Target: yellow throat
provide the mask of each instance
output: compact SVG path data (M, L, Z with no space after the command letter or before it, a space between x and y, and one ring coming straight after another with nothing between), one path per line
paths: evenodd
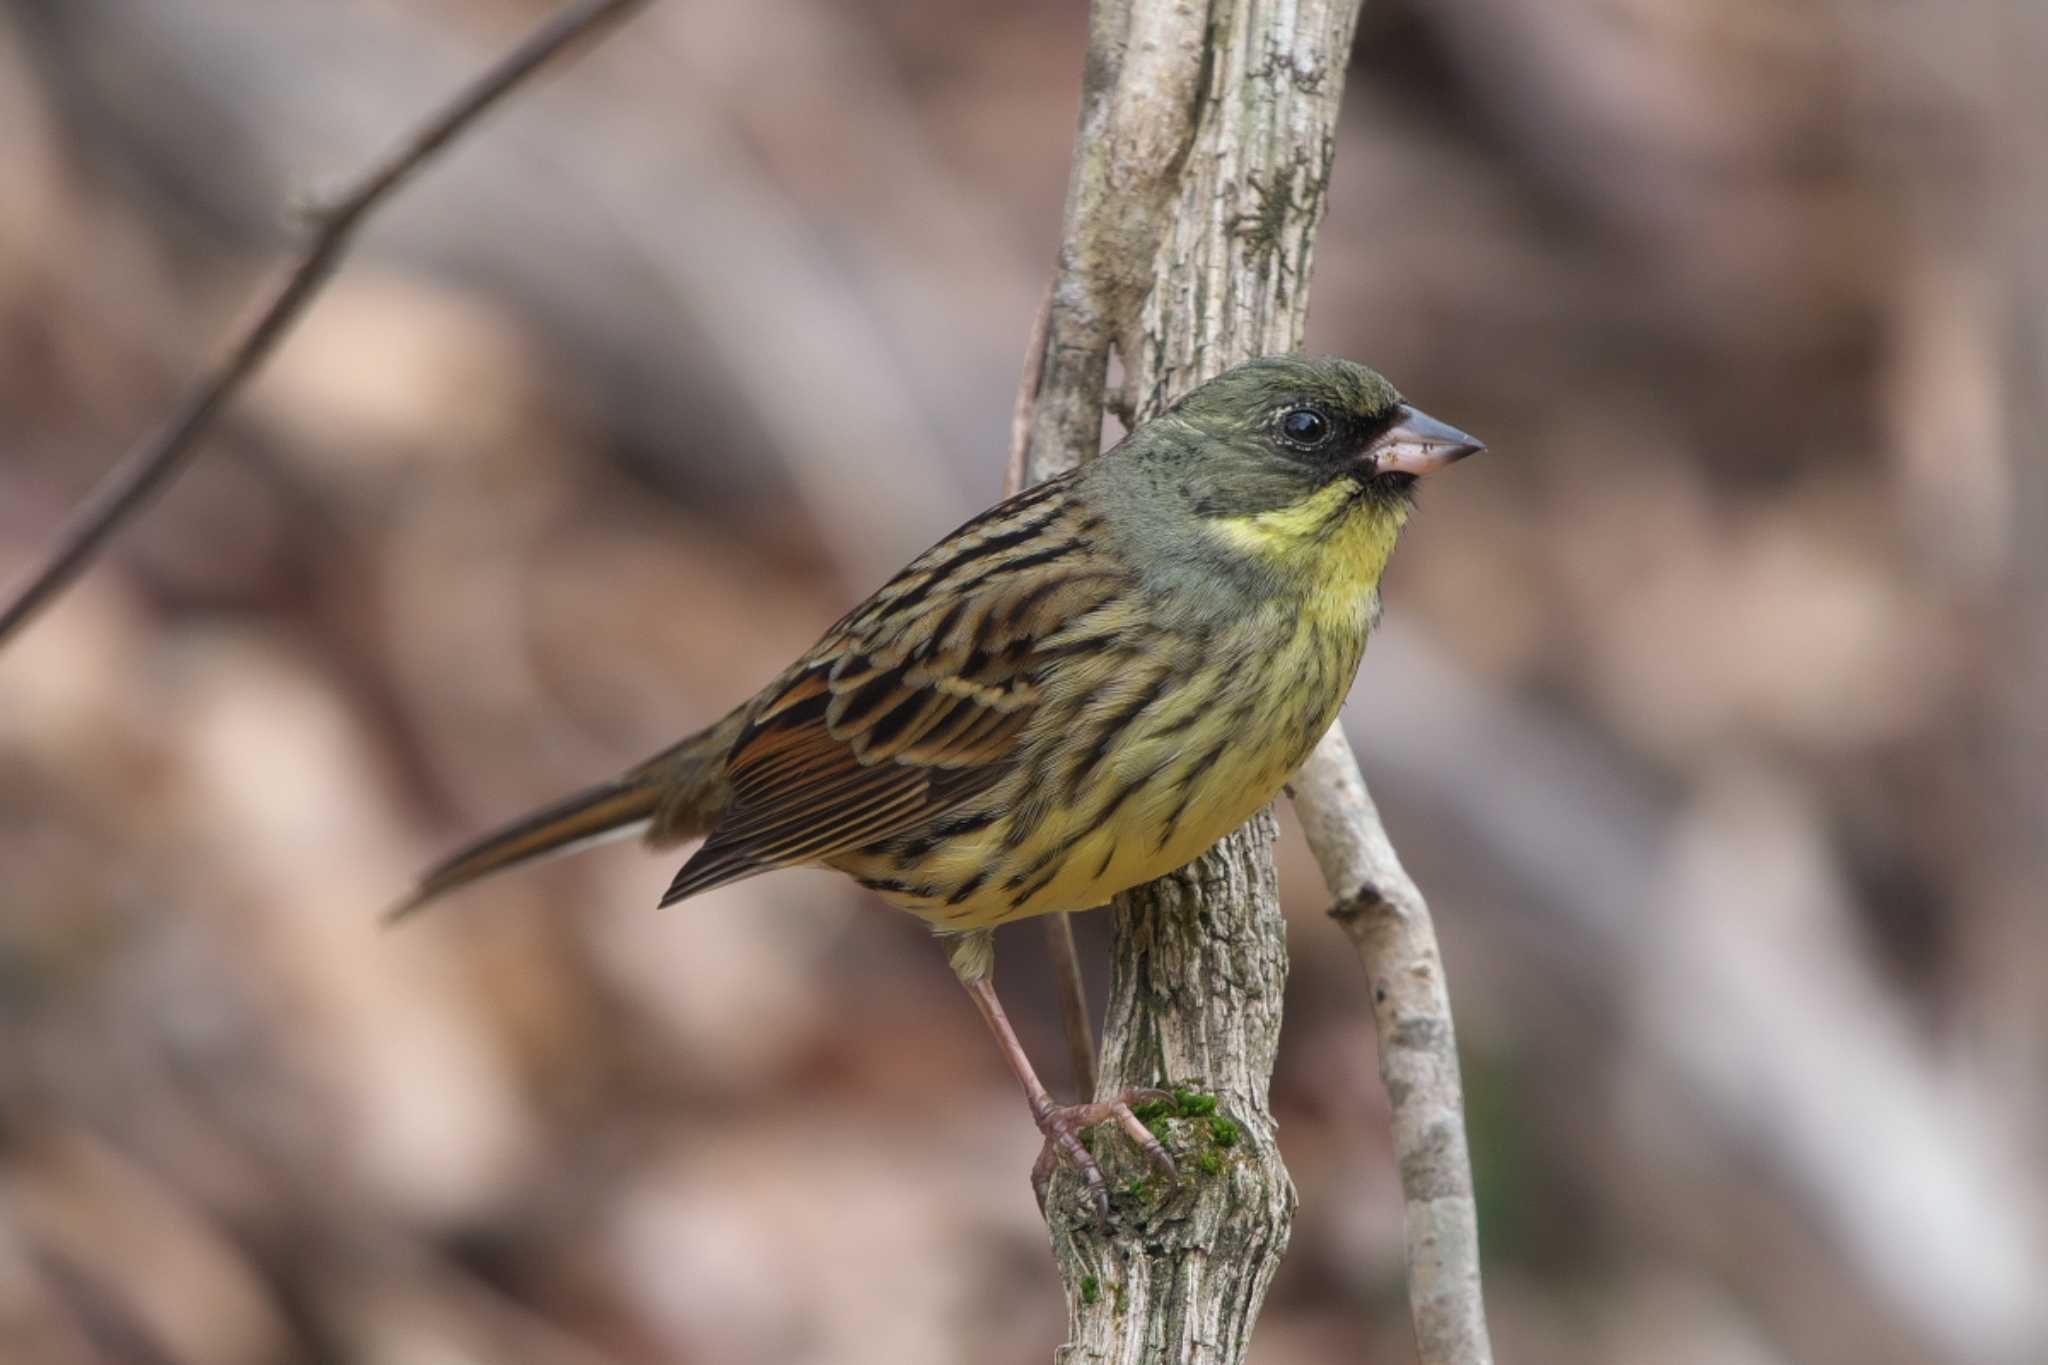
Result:
M1378 585L1408 514L1407 506L1359 500L1352 480L1339 478L1297 503L1244 516L1215 519L1207 524L1231 548L1306 575L1309 584L1303 607L1311 619L1330 626L1345 626L1370 617L1376 607Z

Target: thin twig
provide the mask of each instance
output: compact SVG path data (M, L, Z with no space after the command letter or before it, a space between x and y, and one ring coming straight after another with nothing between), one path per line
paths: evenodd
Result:
M1068 1045L1070 1065L1076 1093L1085 1099L1094 1095L1098 1079L1096 1048L1085 984L1069 912L1056 912L1045 917L1045 927L1063 1030Z
M601 26L621 19L647 0L580 0L556 13L432 117L412 131L349 190L308 214L316 228L295 265L216 365L186 390L169 418L121 459L61 528L41 563L0 610L0 646L87 567L113 534L171 480L197 448L197 441L243 384L273 352L338 265L354 233L374 208L473 122L552 58Z
M1053 302L1053 285L1049 283L1038 309L1027 344L1024 365L1013 409L1004 490L1006 497L1044 479L1050 471L1043 469L1032 458L1034 452L1032 434L1039 393L1044 377L1044 353Z
M1085 1098L1093 1096L1097 1080L1095 1044L1085 984L1069 914L1058 911L1043 918L1060 1011L1076 1093ZM1031 436L1039 389L1043 379L1045 344L1053 301L1050 284L1038 310L1026 349L1025 362L1013 410L1004 488L1006 497L1044 478L1047 472L1034 467Z
M1427 903L1396 855L1345 735L1333 726L1291 785L1294 807L1335 902L1329 912L1357 947L1371 987L1383 1078L1390 1099L1396 1156L1404 1198L1409 1295L1420 1365L1490 1365L1492 1354L1484 1313L1476 1213L1454 1027L1442 964Z

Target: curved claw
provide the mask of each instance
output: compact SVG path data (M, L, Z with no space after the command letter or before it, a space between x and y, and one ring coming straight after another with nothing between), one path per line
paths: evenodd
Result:
M1156 1171L1170 1181L1178 1181L1177 1166L1161 1142L1142 1121L1138 1120L1129 1104L1120 1100L1113 1104L1118 1122L1143 1152Z
M1135 1116L1133 1105L1173 1099L1170 1092L1149 1088L1130 1088L1107 1101L1046 1108L1036 1116L1047 1141L1032 1171L1032 1184L1042 1213L1045 1207L1046 1187L1061 1155L1065 1157L1080 1171L1096 1204L1099 1216L1106 1222L1111 1214L1107 1183L1093 1155L1079 1141L1081 1130L1114 1120L1138 1146L1156 1171L1169 1180L1178 1181L1177 1165L1158 1138Z
M1110 1205L1106 1181L1095 1158L1079 1140L1078 1131L1089 1124L1069 1125L1057 1122L1048 1130L1048 1136L1059 1152L1079 1169L1087 1185L1101 1219L1107 1221L1110 1215Z
M1045 1186L1061 1157L1065 1157L1082 1175L1102 1221L1107 1222L1111 1214L1107 1183L1096 1160L1079 1139L1079 1132L1111 1117L1105 1105L1084 1104L1050 1108L1038 1115L1038 1126L1047 1139L1033 1170L1033 1184L1043 1211L1045 1199Z

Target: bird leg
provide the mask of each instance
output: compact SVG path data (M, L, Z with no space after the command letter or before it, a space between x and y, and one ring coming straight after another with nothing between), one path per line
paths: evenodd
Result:
M1010 1023L993 987L993 952L988 930L960 936L948 950L957 975L995 1036L1005 1058L1022 1087L1046 1144L1032 1170L1032 1185L1043 1212L1047 1183L1062 1154L1081 1172L1101 1216L1106 1220L1110 1212L1107 1184L1097 1162L1078 1137L1083 1130L1114 1119L1167 1179L1177 1179L1177 1167L1161 1142L1134 1114L1133 1105L1172 1098L1168 1091L1132 1087L1107 1100L1057 1106L1035 1072Z

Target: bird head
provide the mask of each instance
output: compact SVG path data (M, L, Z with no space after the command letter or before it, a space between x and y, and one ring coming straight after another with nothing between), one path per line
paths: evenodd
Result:
M1483 448L1481 442L1409 406L1390 382L1374 371L1345 359L1279 355L1246 362L1202 384L1129 438L1103 465L1122 464L1117 480L1151 505L1150 524L1171 526L1185 553L1226 558L1269 586L1286 578L1328 586L1338 580L1373 589L1409 512L1417 480Z

